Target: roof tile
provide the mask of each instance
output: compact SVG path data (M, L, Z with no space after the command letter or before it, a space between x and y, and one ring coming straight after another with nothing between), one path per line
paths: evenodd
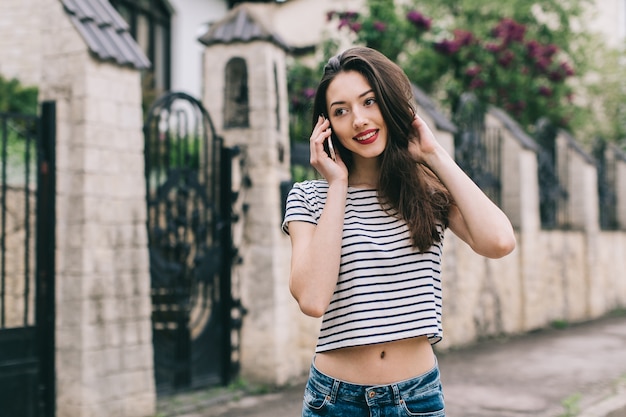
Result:
M129 26L111 5L108 0L61 0L66 12L86 43L92 53L97 59L105 61L113 61L119 65L130 66L139 69L149 68L151 64L140 47L128 32Z
M271 42L286 50L291 49L285 41L277 34L267 29L246 4L241 4L229 12L224 19L217 22L210 27L207 33L200 37L199 41L205 45L234 43L237 42L251 42L257 40L263 40Z

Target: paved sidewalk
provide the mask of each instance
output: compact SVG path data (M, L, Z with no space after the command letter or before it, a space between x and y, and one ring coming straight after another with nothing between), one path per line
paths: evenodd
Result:
M448 417L626 417L626 313L560 329L548 329L517 337L481 343L465 348L438 354ZM293 386L284 388L277 392L263 395L247 395L231 394L205 403L160 416L199 417L300 417L304 381Z

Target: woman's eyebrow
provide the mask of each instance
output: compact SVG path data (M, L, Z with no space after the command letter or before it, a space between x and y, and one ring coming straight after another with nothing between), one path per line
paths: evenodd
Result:
M345 104L347 102L343 101L334 101L336 102L332 102L329 106L329 108L334 106L335 105ZM363 93L358 96L358 98L362 98L367 95L373 92L373 89L370 89Z

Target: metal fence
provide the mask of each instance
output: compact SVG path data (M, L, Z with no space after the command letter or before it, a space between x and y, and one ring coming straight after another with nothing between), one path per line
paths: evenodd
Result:
M464 171L496 205L501 205L502 191L501 175L502 163L502 128L487 127L485 120L487 108L470 93L462 95L452 119L458 129L454 137L455 153L455 160ZM573 228L570 210L570 196L568 191L570 163L570 151L578 146L565 141L560 148L557 142L558 128L546 119L540 119L534 127L534 139L540 149L537 153L540 221L542 229L548 230ZM598 182L600 225L603 230L615 230L626 227L619 223L617 193L617 163L623 159L626 163L626 155L614 146L600 140L594 150L598 175ZM317 173L309 166L309 143L294 143L291 148L292 180L297 181L316 177ZM287 193L293 182L285 182L283 194Z
M569 215L567 207L569 196L565 186L567 179L567 155L558 155L556 141L558 129L546 119L541 119L536 124L534 138L540 149L537 155L538 161L538 173L540 213L541 227L545 229L567 228L569 223Z
M10 113L0 113L0 334L0 416L53 417L55 400L54 375L54 313L55 169L55 106L53 102L45 102L42 107L41 116Z
M455 160L464 171L483 191L497 205L501 205L501 150L502 136L500 128L486 128L485 123L486 107L470 94L463 94L453 118L458 130L454 137L455 145Z
M617 160L619 156L618 150L611 146L604 140L597 140L594 149L594 157L596 158L599 205L599 220L601 229L606 230L617 230L626 225L619 225L617 206Z

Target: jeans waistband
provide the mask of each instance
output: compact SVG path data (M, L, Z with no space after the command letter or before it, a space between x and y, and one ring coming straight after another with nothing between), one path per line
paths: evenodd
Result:
M376 404L399 404L401 400L400 393L410 393L413 395L419 395L420 391L427 391L440 384L440 379L438 365L435 358L435 363L432 369L423 374L417 376L410 379L389 384L373 385L366 385L356 384L336 379L323 373L316 368L314 362L311 366L310 374L308 383L319 392L325 394L332 404L338 400L356 403L366 403L370 406Z

